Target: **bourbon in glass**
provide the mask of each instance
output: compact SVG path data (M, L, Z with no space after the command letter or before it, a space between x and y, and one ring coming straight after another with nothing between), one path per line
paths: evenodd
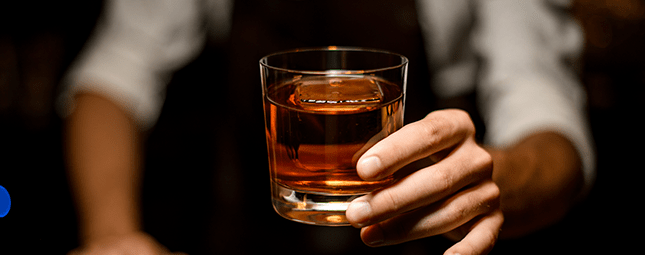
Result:
M331 195L355 195L364 194L385 186L394 181L392 176L376 181L362 181L356 171L356 162L364 152L377 142L403 126L403 94L400 87L381 78L367 75L326 75L300 77L285 83L269 85L264 96L266 123L265 127L268 147L271 177L274 183L287 189L310 194Z

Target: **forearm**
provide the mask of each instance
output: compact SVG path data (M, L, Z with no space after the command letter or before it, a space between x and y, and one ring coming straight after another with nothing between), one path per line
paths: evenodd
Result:
M583 184L583 176L579 157L575 149L567 139L557 133L545 132L532 135L510 148L504 150L488 149L493 158L494 165L493 178L501 190L501 207L505 217L505 222L501 233L502 237L515 237L524 235L552 224L563 217L575 202Z
M99 96L88 94L81 94L76 97L76 109L69 117L66 124L66 143L69 177L78 211L81 241L85 243L111 236L128 233L140 229L138 201L140 184L140 149L136 125L123 111L111 102Z

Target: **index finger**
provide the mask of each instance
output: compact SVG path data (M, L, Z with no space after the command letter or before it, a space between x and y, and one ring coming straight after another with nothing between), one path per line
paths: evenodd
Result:
M407 125L380 141L362 155L357 163L357 173L364 180L378 180L383 178L392 174L404 166L415 161L429 156L435 153L451 147L459 143L469 136L474 134L475 130L469 115L465 111L451 109L435 111L427 115L424 119Z

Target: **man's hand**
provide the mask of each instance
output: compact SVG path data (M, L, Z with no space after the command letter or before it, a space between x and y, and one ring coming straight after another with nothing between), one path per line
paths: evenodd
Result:
M496 241L504 219L500 209L500 188L492 181L493 165L491 155L475 142L475 127L468 114L459 110L434 111L422 120L405 126L400 130L379 142L362 155L357 164L357 170L360 177L365 180L377 180L393 174L405 166L420 159L429 158L437 163L412 172L390 187L368 194L353 201L348 208L346 214L348 220L353 226L362 228L361 237L365 243L371 246L391 245L425 237L442 234L454 240L461 240L448 250L445 254L484 254L491 250Z
M95 241L72 251L67 255L185 255L185 253L172 253L165 247L160 244L148 234L140 232L136 232L121 236L110 237Z

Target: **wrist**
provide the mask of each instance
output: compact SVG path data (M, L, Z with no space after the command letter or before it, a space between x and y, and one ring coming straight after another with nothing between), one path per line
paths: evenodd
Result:
M571 142L559 134L552 132L545 132L532 135L505 149L487 148L493 159L493 179L501 190L501 207L505 217L504 230L502 234L506 237L516 237L524 235L554 223L563 217L573 204L581 189L583 181L581 164L577 153Z

